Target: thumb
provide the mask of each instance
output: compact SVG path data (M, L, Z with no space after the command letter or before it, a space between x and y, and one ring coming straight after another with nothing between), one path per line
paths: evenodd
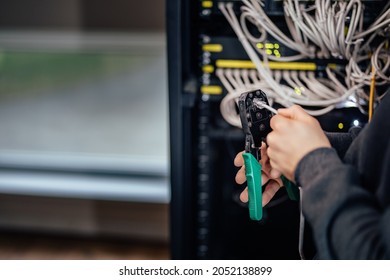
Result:
M287 118L293 119L296 120L301 120L305 119L308 115L303 109L301 106L297 105L294 105L288 108L283 108L278 110L278 114Z

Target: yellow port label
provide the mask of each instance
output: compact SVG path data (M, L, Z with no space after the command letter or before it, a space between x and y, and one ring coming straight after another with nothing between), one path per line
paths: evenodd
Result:
M267 49L279 49L280 47L280 45L276 43L275 44L271 43L258 43L256 44L257 48L262 49L265 47Z
M316 65L315 63L307 62L281 62L270 61L268 64L269 68L273 70L301 70L312 71L316 70ZM217 60L215 65L219 68L240 68L255 69L256 67L254 63L252 61L248 60Z
M216 66L219 68L256 68L253 62L249 60L217 60L216 62Z
M205 65L202 67L202 71L205 73L213 73L214 71L214 66L212 65Z
M205 8L212 8L213 6L213 1L203 1L202 3L202 7Z
M202 50L205 52L222 52L223 50L223 46L220 44L206 44L202 46Z
M222 94L223 91L221 86L202 86L201 89L201 93L204 94L215 94L217 95Z

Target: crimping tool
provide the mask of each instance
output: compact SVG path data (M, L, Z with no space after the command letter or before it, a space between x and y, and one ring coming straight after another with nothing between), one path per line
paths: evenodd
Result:
M270 120L273 115L271 111L260 105L262 104L269 105L266 94L260 90L255 90L241 94L238 104L242 127L245 134L245 150L243 155L248 188L249 208L250 218L253 220L262 220L262 184L261 175L262 167L259 161L261 158L261 154L260 149L262 142L266 142L266 137L272 130L270 126ZM298 188L294 185L283 176L282 177L283 184L286 188L289 198L297 201L299 197Z

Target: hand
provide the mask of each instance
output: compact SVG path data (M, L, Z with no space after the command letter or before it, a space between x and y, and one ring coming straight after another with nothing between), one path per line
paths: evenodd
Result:
M318 148L325 147L331 147L330 143L320 126L318 121L309 115L298 105L295 105L287 109L278 109L278 115L273 116L270 124L273 131L267 136L267 142L269 146L267 151L272 168L278 170L291 181L294 181L294 174L299 161L308 153Z
M262 195L262 204L263 206L267 205L281 187L283 184L280 178L281 173L271 167L268 155L267 154L267 148L265 144L266 143L262 143L261 150L261 158L260 163L262 166L262 183L263 185L269 182L264 191ZM241 167L237 173L235 180L238 184L242 184L246 182L245 168L244 164L244 160L242 156L242 151L235 156L234 163L236 167ZM239 199L243 202L248 202L248 191L246 187L245 189L241 194Z

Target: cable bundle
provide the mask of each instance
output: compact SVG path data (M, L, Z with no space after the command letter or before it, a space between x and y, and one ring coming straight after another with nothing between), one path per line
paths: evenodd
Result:
M373 86L373 79L377 85L385 85L390 83L389 69L390 65L390 57L388 44L384 36L390 25L390 3L388 3L382 13L367 29L363 31L363 6L360 0L340 1L316 0L313 5L302 4L297 0L284 0L283 4L286 23L290 34L283 33L269 18L263 9L263 4L261 0L242 0L243 4L240 21L234 12L232 3L220 3L219 7L233 29L249 57L256 67L257 71L247 70L217 70L217 75L228 92L227 96L221 101L221 111L226 121L235 126L240 126L239 117L236 112L236 100L240 93L257 88L263 89L269 96L270 102L276 102L286 107L296 104L304 106L307 112L313 115L320 115L328 112L335 108L344 106L347 101L351 101L362 110L361 105L369 99L364 90L365 86ZM330 58L342 59L349 61L345 69L334 69L326 68L327 78L318 78L313 71L271 71L268 65L268 60L281 61L295 61L303 59L328 59ZM264 50L257 48L256 44L266 42L268 34L287 47L297 52L296 56L280 57L267 54ZM255 26L258 30L260 35L255 37L247 26L248 22ZM377 42L378 38L383 41L373 51L372 42ZM368 65L364 70L360 65ZM378 100L384 95L378 95Z
M239 116L236 109L236 101L243 92L261 88L267 95L271 105L276 102L286 107L290 106L294 103L304 106L321 106L324 108L313 110L306 110L313 115L320 115L328 112L335 108L338 103L349 100L355 103L356 99L351 98L350 90L341 85L336 85L332 80L323 78L317 78L314 71L300 71L276 70L270 72L272 77L280 85L277 89L270 87L266 80L262 79L257 70L237 69L217 69L216 74L229 93L223 99L220 106L221 113L227 122L234 126L241 127ZM280 90L289 93L288 98L283 99L280 95ZM360 88L360 84L351 89L356 90Z

